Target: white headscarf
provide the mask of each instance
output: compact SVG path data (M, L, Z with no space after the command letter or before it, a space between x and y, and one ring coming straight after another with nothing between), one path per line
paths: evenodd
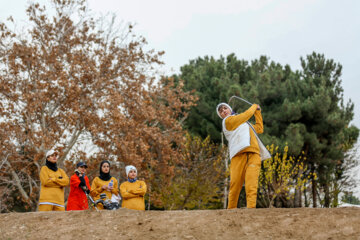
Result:
M131 170L135 170L136 174L137 172L137 171L136 167L132 165L129 165L125 167L126 173L126 177L128 177L128 175Z
M46 158L54 154L54 153L58 154L58 152L54 150L49 150L46 154Z
M220 116L218 109L219 111L220 106L224 106L223 105L230 109L231 113L232 113L233 110L232 109L227 103L221 103L217 105L216 110L217 113L220 118L222 118L221 115Z

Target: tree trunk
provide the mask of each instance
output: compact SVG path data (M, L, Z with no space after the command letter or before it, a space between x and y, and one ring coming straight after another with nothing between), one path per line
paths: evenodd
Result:
M307 196L307 188L305 184L304 193L303 192L304 196L304 203L305 207L309 207L309 204Z
M300 188L296 188L295 191L294 202L294 206L295 208L299 208L302 207L302 199L301 190Z
M224 182L224 195L223 208L225 209L227 208L228 192L228 176L226 176ZM228 167L228 155L227 153L225 159L224 157L225 165L225 170L227 173ZM222 141L224 141L223 137L224 137L223 133L221 133L222 147L223 148L224 146L224 142Z
M24 199L30 203L30 204L34 203L32 201L26 192L21 183L21 181L18 175L12 167L10 163L7 159L7 157L6 156L5 163L6 163L8 167L8 171L12 176L12 178L14 186L16 186L20 193L23 199Z
M333 197L331 207L338 207L339 203L339 196L340 190L338 184L338 182L335 182L334 185Z
M223 208L225 209L227 208L228 194L228 188L227 190L228 186L228 177L225 178L224 191L224 197Z
M329 208L330 206L330 195L329 186L326 182L323 186L324 188L324 194L325 192L324 201L324 207Z
M149 198L148 199L148 203L147 210L150 210L151 202L151 186L150 184L148 194Z
M302 207L302 201L301 190L301 186L296 185L298 186L295 189L294 203L294 207L297 208ZM299 179L302 173L302 170L298 172L297 177Z
M316 193L317 195L316 190L316 181L313 177L312 182L312 193L313 203L313 207L316 208L317 206L317 202Z

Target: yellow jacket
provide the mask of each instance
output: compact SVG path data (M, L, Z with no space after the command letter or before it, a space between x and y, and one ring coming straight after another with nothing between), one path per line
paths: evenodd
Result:
M41 188L40 193L40 197L39 201L40 203L45 202L56 203L54 204L64 205L64 187L68 186L69 184L69 179L67 175L64 170L60 169L60 168L55 172L51 170L46 166L42 166L40 173Z
M125 208L137 210L145 210L144 194L145 196L147 189L147 187L144 181L137 180L136 182L130 183L129 181L123 182L120 186L120 191L122 198L122 207Z
M263 133L263 121L261 113L261 110L257 110L257 106L258 105L254 104L249 109L242 113L237 115L229 116L225 121L226 128L227 130L232 131L247 121L254 115L256 121L255 125L252 125L257 133L259 134ZM256 137L253 131L251 129L250 132L250 146L241 151L240 153L248 152L252 152L260 154L260 151Z
M107 197L107 199L111 199L112 194L118 194L118 183L116 179L117 178L112 177L107 181L102 180L98 177L96 177L93 181L91 186L91 190L90 195L93 197L94 201L100 199L100 195L101 193L105 193ZM103 184L104 185L108 185L112 179L113 181L113 188L111 192L107 190L102 189ZM103 209L103 207L100 203L97 207L100 209Z

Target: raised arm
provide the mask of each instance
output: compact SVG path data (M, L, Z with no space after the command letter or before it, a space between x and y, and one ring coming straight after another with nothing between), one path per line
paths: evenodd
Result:
M253 104L249 109L242 113L237 115L229 116L230 117L226 118L225 123L226 129L230 131L234 130L242 124L249 120L254 114L258 107L258 105L257 104Z
M263 119L261 114L261 110L259 109L260 110L256 110L254 115L256 123L253 125L252 125L254 128L256 132L256 133L261 134L262 134L264 130L263 125Z

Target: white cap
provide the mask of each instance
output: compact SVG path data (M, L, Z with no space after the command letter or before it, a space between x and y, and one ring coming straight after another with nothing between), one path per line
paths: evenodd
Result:
M126 173L127 178L128 176L128 175L131 170L135 170L136 174L137 172L136 166L135 168L133 165L129 165L125 167Z
M232 112L232 108L226 103L221 103L217 105L216 110L217 113L220 118L222 118L221 115L220 116L218 109L219 111L220 106L224 106L223 105L230 109L231 113Z
M46 154L46 158L54 154L54 153L58 154L58 152L53 150L49 150Z

